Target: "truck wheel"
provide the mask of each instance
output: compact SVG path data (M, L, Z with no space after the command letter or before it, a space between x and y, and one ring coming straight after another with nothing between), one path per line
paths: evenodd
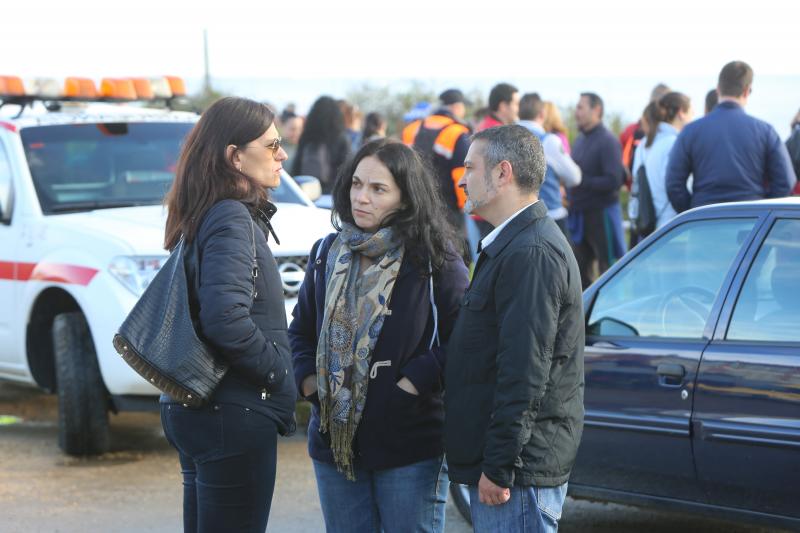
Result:
M93 343L88 326L84 317L79 311L56 315L53 325L53 337L59 410L59 447L67 454L80 456L101 454L107 451L109 446L108 402L106 390L102 380Z
M450 493L457 509L463 518L470 524L472 524L470 508L470 497L468 487L465 485L450 482Z

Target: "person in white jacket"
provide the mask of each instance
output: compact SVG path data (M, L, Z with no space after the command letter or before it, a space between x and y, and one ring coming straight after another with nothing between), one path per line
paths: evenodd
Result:
M645 141L639 144L634 154L633 175L636 176L640 167L644 165L657 219L656 228L661 227L677 215L667 196L665 181L666 171L670 153L679 133L692 119L693 113L689 97L679 92L671 92L647 105L643 114L643 122L647 133ZM636 216L630 211L637 208L630 204L629 215L632 219Z

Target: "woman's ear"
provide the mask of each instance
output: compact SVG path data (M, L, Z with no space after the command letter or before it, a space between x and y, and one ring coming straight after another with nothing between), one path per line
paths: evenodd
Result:
M240 152L237 146L233 145L228 145L226 148L226 157L233 165L237 170L241 171L242 161L241 163Z

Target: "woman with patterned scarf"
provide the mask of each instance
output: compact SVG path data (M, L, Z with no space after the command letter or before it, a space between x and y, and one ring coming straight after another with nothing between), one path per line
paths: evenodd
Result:
M297 389L313 405L308 435L327 532L443 532L448 482L442 444L443 412L442 394L446 344L468 281L456 234L447 221L446 211L432 176L416 152L399 142L380 140L367 143L342 170L334 188L332 220L338 232L315 243L289 330Z

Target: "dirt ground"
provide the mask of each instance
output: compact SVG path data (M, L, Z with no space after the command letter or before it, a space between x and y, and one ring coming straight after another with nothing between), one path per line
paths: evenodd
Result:
M177 456L164 439L157 413L123 413L112 417L112 450L101 457L89 459L70 458L61 453L57 445L57 405L55 397L22 386L0 383L0 506L3 516L0 520L0 532L132 532L173 532L181 530L181 484ZM614 533L648 532L763 533L769 530L673 514L659 513L624 506L568 500L560 528L561 533L587 532ZM310 462L306 453L304 434L280 440L276 487L268 531L282 533L320 532L324 529ZM459 515L452 504L448 504L446 532L451 533L468 533L472 529Z

